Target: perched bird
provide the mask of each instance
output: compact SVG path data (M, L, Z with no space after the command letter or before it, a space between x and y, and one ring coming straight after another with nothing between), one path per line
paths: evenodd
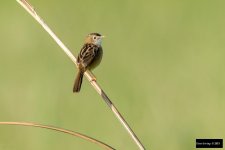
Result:
M85 39L85 42L82 48L81 49L79 54L77 58L78 68L78 73L76 77L73 89L73 92L79 92L81 88L82 81L84 73L87 69L94 69L100 63L102 58L103 52L101 45L102 39L103 37L105 37L98 33L89 33Z

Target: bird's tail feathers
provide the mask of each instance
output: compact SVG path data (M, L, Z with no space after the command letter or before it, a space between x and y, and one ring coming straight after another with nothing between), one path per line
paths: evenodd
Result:
M80 91L83 78L84 72L80 70L79 71L76 77L73 89L73 92L79 92Z

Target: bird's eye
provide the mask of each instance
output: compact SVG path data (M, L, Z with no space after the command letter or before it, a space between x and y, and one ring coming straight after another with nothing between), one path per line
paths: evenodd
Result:
M93 39L96 39L96 36L94 36Z

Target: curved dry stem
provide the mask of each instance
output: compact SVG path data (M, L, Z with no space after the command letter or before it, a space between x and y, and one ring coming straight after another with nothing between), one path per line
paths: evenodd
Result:
M52 126L37 124L38 123L22 122L0 122L0 125L11 125L24 126L28 126L41 128L57 131L57 132L61 132L72 135L73 136L81 138L85 140L96 144L107 150L115 150L115 149L108 145L98 140L93 138L80 133L68 130L65 129Z
M96 81L97 80L93 80L93 75L88 69L85 73L85 75L96 91L98 92L109 107L120 122L129 134L134 141L137 146L138 146L140 150L144 150L145 149L143 144L142 144L138 138L132 130L128 124L119 112L118 110L108 97L103 90ZM28 13L32 15L35 20L42 26L62 49L74 63L77 67L77 65L76 59L71 52L61 41L54 33L37 13L34 9L31 4L30 4L25 0L17 0L17 1Z

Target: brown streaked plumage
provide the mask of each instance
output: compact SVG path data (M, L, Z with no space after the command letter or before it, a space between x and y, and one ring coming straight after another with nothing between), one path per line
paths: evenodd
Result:
M101 48L101 43L103 36L98 33L91 33L86 37L85 42L82 48L81 49L77 59L78 67L78 73L74 83L73 92L79 92L81 88L82 81L84 73L87 69L93 69L97 66L98 66L101 61L103 53L102 46Z

